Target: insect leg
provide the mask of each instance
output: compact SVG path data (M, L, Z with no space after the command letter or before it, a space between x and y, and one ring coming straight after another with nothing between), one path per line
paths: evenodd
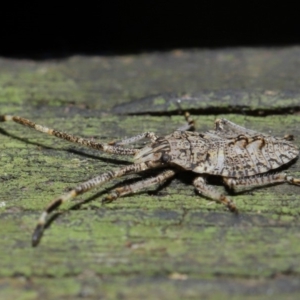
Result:
M152 132L144 132L144 133L119 141L109 143L109 145L118 145L116 146L130 144L138 141L145 138L148 138L152 141L150 142L155 142L158 137Z
M188 124L186 124L182 126L177 129L179 131L194 131L195 129L195 122L192 117L191 117L189 112L185 111L187 112L184 112L184 116L187 123ZM176 103L180 111L181 112L182 112L181 101L181 99L178 99Z
M13 121L24 126L29 127L38 131L44 133L57 137L64 140L82 145L105 152L114 154L125 155L135 155L139 151L138 149L126 148L110 145L106 143L101 143L88 139L74 136L70 134L53 129L47 127L42 125L37 124L27 119L18 116L4 115L0 115L0 122Z
M195 129L195 123L194 119L190 116L189 112L185 112L184 115L186 122L188 123L182 126L177 129L179 131L194 131Z
M222 136L233 135L245 135L249 136L258 135L264 135L260 133L253 130L251 130L236 124L226 119L217 119L215 122L215 129L218 134Z
M102 202L105 203L111 202L115 200L119 197L129 194L135 193L142 189L152 185L159 184L163 183L164 182L175 175L177 173L173 170L165 170L165 171L154 177L145 180L139 181L135 183L117 188L112 191L108 196L104 198Z
M222 194L217 191L211 186L207 184L204 177L200 176L198 176L193 182L194 185L199 193L218 202L220 202L227 206L229 210L235 213L239 212L238 211L235 205L230 198Z
M300 185L300 179L294 178L291 176L284 173L267 173L267 174L260 176L255 176L243 178L223 178L224 182L229 188L233 189L237 187L252 187L259 186L268 185L287 182L294 185Z
M41 238L44 230L44 228L48 218L48 215L64 203L74 198L79 195L84 193L109 181L115 178L134 173L157 167L148 163L140 163L138 164L134 164L120 168L114 171L109 171L82 183L67 193L62 195L58 198L52 201L46 208L39 218L38 223L34 231L32 238L32 246L36 246Z

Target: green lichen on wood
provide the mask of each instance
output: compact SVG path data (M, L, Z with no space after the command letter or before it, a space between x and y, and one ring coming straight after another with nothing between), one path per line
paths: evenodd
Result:
M101 200L110 189L124 181L120 179L81 196L73 202L60 208L61 213L46 231L39 247L31 249L30 242L32 231L43 208L50 201L77 184L100 173L125 165L129 160L124 157L112 156L64 142L13 123L1 123L0 162L1 166L0 215L1 256L0 269L0 299L20 299L57 298L75 299L81 297L99 298L152 299L198 299L202 296L211 299L276 299L296 299L299 292L300 252L299 233L299 188L287 184L258 189L232 196L241 212L240 218L236 218L221 205L203 198L196 194L191 184L192 176L187 173L179 176L162 189L150 188L138 194L122 198L114 203L102 207ZM163 81L153 82L142 79L132 88L132 80L145 71L140 65L148 55L135 58L73 58L60 63L11 62L2 66L0 98L1 113L19 114L42 124L81 136L94 138L105 142L135 135L144 131L154 131L162 135L168 134L185 123L182 116L117 116L108 112L115 104L163 90ZM202 132L211 129L216 117L225 117L243 126L274 135L294 134L296 144L300 147L300 118L298 114L255 117L235 114L195 116L197 129ZM165 86L174 90L180 79L176 72L173 78L166 78ZM300 178L299 161L288 169L289 173ZM149 173L129 176L125 182L153 175ZM149 72L164 77L162 70L156 64ZM212 89L213 83L206 82L204 74L199 74L198 80ZM196 78L188 84L186 75L182 75L181 81L189 87L195 86ZM224 58L224 64L230 63L231 58L220 52L219 57ZM259 54L245 50L255 62ZM106 73L106 79L95 79L95 74ZM188 59L184 53L180 60L183 67ZM195 54L192 58L202 59L202 55ZM240 81L251 77L248 72ZM37 75L47 71L51 73L43 76ZM36 85L35 96L30 93ZM159 60L154 55L148 59ZM219 184L216 189L225 190ZM121 63L120 72L113 71L118 69ZM212 72L207 75L212 80Z
M222 206L196 195L186 176L176 179L158 193L154 187L136 195L122 198L112 204L102 207L99 203L107 189L123 180L117 180L100 189L98 196L96 191L80 196L80 200L94 199L74 210L69 210L70 204L62 208L63 214L56 219L47 230L40 246L34 250L30 246L30 235L40 212L49 201L77 183L110 169L118 167L126 161L124 157L113 157L91 150L82 148L30 130L13 123L5 123L0 127L15 137L3 136L1 158L2 170L5 175L1 197L5 203L1 216L2 255L1 276L9 278L18 274L27 278L60 278L64 281L71 275L74 280L70 280L70 293L76 295L83 290L81 278L85 278L84 272L90 272L97 277L111 278L117 284L123 274L129 274L133 281L134 275L148 280L160 276L165 286L171 285L170 291L163 294L168 298L179 291L175 283L182 276L192 291L204 280L220 284L219 278L264 278L270 285L269 278L288 272L299 273L300 266L295 258L300 252L298 220L299 211L297 187L286 185L259 189L232 197L242 213L238 220ZM148 128L164 135L184 122L182 117L106 117L81 120L79 115L68 118L45 118L46 126L59 128L87 137L100 137L105 141L135 134ZM296 116L259 118L231 115L228 119L251 128L265 131L272 128L272 134L282 135L289 132L298 136L298 130L292 125L300 122L300 118ZM215 116L196 117L197 127L204 130L212 127ZM295 164L289 170L294 175L300 177L299 165ZM123 293L129 297L135 295L125 289ZM136 283L142 294L142 285L146 289L147 285ZM109 283L111 290L107 295L113 295L113 283ZM91 293L95 293L95 287L90 287ZM44 123L43 117L35 121ZM25 139L21 141L13 137ZM66 287L65 295L69 294Z

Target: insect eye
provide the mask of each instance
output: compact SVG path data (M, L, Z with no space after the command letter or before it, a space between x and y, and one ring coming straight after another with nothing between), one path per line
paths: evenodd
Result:
M170 156L168 154L164 153L161 158L161 161L165 163L169 162L170 160Z

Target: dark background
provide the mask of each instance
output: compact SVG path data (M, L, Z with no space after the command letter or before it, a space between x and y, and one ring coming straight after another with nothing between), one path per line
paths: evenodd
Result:
M76 54L116 54L137 53L145 51L166 50L178 48L209 48L250 46L254 47L265 46L283 46L299 44L300 40L299 19L297 8L285 3L278 5L266 2L258 4L254 2L234 2L199 1L195 2L187 1L178 2L160 1L122 1L112 0L108 2L87 3L83 2L78 3L74 2L68 6L51 2L43 2L34 5L27 3L15 3L7 4L0 10L0 55L8 57L43 59L52 58L58 58Z

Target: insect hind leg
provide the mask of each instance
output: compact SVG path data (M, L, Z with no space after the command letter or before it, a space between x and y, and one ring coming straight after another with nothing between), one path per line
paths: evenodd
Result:
M295 178L292 176L288 175L285 173L269 173L259 176L254 176L242 178L224 178L223 180L226 185L230 188L234 190L236 188L240 188L255 187L259 186L277 184L286 182L295 185L299 185L300 187L300 179Z

